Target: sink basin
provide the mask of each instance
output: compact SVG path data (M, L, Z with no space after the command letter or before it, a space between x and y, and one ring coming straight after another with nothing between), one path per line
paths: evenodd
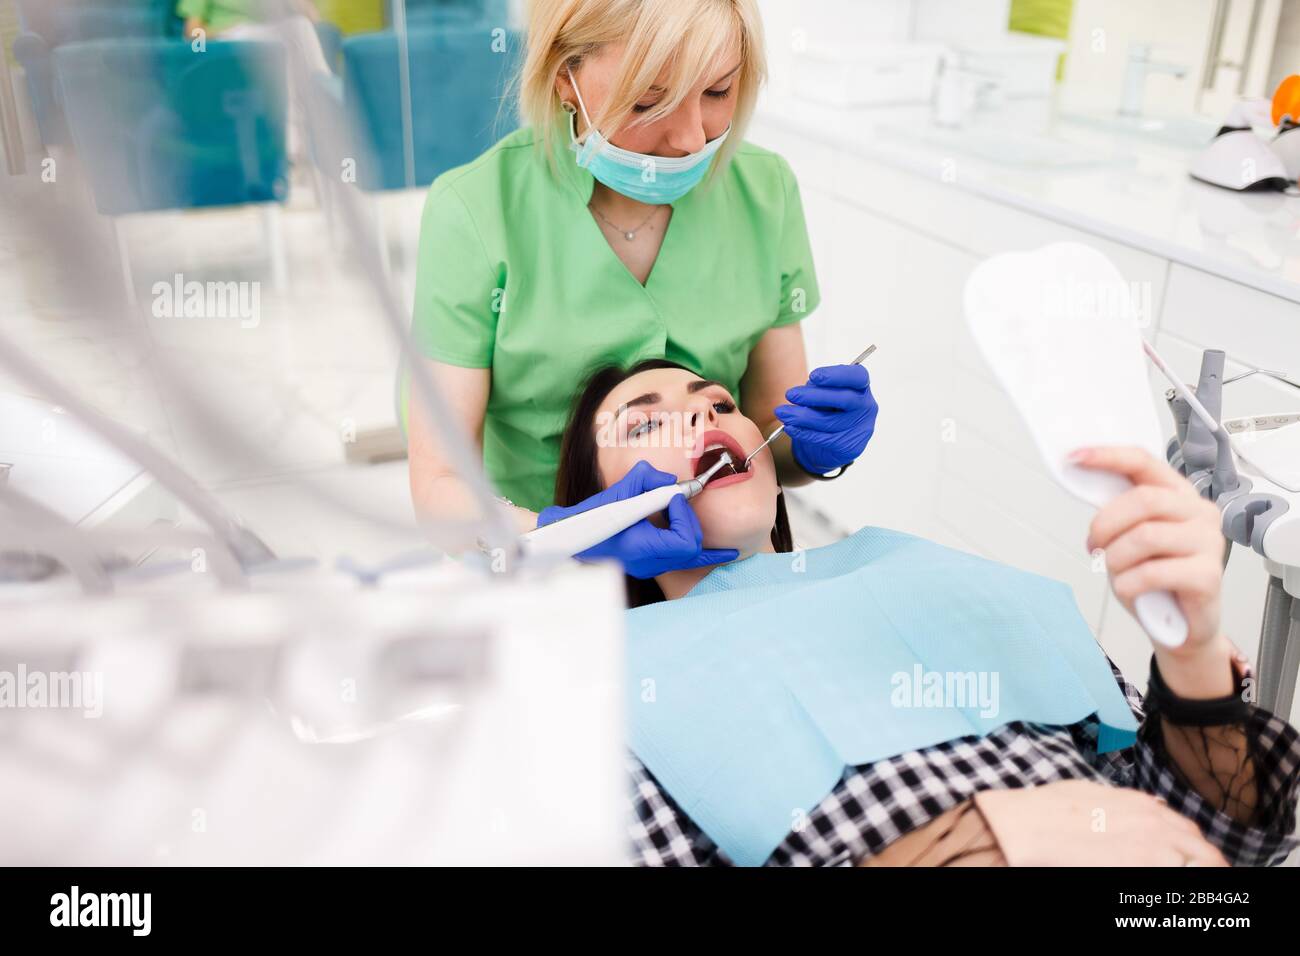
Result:
M1195 116L1124 116L1117 113L1100 114L1064 113L1060 118L1064 122L1148 140L1168 146L1185 149L1197 149L1207 144L1218 130L1219 124L1206 118Z
M1054 170L1094 167L1114 163L1117 158L1113 153L1046 134L1011 126L975 126L951 129L918 124L880 126L878 132L881 138L922 144L949 154L970 156L991 164L1019 169Z

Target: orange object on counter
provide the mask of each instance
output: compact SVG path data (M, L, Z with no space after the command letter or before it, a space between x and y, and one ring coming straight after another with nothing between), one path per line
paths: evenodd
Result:
M1294 123L1300 124L1300 74L1294 74L1283 79L1275 92L1272 102L1272 120L1275 125L1280 124L1284 115L1289 115Z

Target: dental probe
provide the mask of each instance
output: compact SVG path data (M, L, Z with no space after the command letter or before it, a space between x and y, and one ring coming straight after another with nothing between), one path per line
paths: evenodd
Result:
M715 464L695 478L649 490L639 495L597 507L559 520L522 535L519 540L520 549L527 555L547 555L563 557L572 557L624 530L642 519L666 509L673 498L680 494L689 500L703 491L706 484L724 466L734 464L731 455L724 450Z
M746 458L742 468L747 468L751 460L761 451L769 446L771 442L784 432L786 426L782 424L772 432L765 441L752 451ZM876 345L872 344L859 355L858 357L848 364L855 365L861 364L866 358L876 350Z

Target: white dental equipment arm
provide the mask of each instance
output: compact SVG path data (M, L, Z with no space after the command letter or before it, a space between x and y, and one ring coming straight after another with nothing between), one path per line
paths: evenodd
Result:
M1262 555L1268 580L1258 648L1258 705L1278 715L1291 711L1300 662L1300 501L1300 482L1288 471L1300 457L1300 412L1257 414L1222 420L1224 385L1260 373L1300 391L1300 384L1286 374L1255 367L1225 378L1226 355L1221 349L1204 349L1195 390L1183 382L1150 348L1147 353L1173 385L1166 395L1175 424L1175 435L1166 452L1169 463L1192 483L1199 493L1215 503L1222 513L1221 529L1227 541ZM1263 448L1229 440L1235 434L1258 432L1264 439ZM1293 437L1279 441L1286 432Z
M204 489L185 471L128 429L101 413L51 374L24 355L10 339L0 336L0 365L38 392L56 401L80 422L145 469L213 531L217 543L227 550L234 565L240 567L272 559L274 555L266 545L231 516L214 496Z
M1142 344L1145 354L1167 379L1178 394L1188 405L1209 431L1218 446L1213 481L1214 498L1221 492L1235 490L1239 481L1233 462L1231 442L1228 432L1210 411L1206 409L1194 392L1183 383L1172 369L1148 341L1143 340Z
M699 494L709 480L723 467L734 462L729 453L723 452L715 464L695 478L650 490L636 496L602 505L551 523L520 536L519 545L524 556L572 557L626 529L641 520L666 509L673 498L680 494L689 499Z

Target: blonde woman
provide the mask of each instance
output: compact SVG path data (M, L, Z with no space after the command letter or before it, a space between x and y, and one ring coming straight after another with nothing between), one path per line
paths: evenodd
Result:
M784 159L743 139L765 71L763 34L755 0L536 0L530 6L525 59L517 83L523 126L470 163L440 176L429 190L421 230L413 330L425 359L451 401L460 426L480 441L484 466L522 531L536 527L539 512L552 503L563 425L575 388L594 365L669 358L726 387L763 431L788 425L772 449L782 484L788 487L839 473L861 454L873 433L877 409L865 368L839 365L808 371L800 323L818 304L819 294L797 183ZM735 551L704 549L698 520L688 505L673 508L661 528L646 520L580 556L615 558L636 578L735 559ZM440 454L433 426L412 402L409 421L411 489L418 512L429 518L470 518L470 494ZM603 494L614 499L677 480L671 475L643 467Z

